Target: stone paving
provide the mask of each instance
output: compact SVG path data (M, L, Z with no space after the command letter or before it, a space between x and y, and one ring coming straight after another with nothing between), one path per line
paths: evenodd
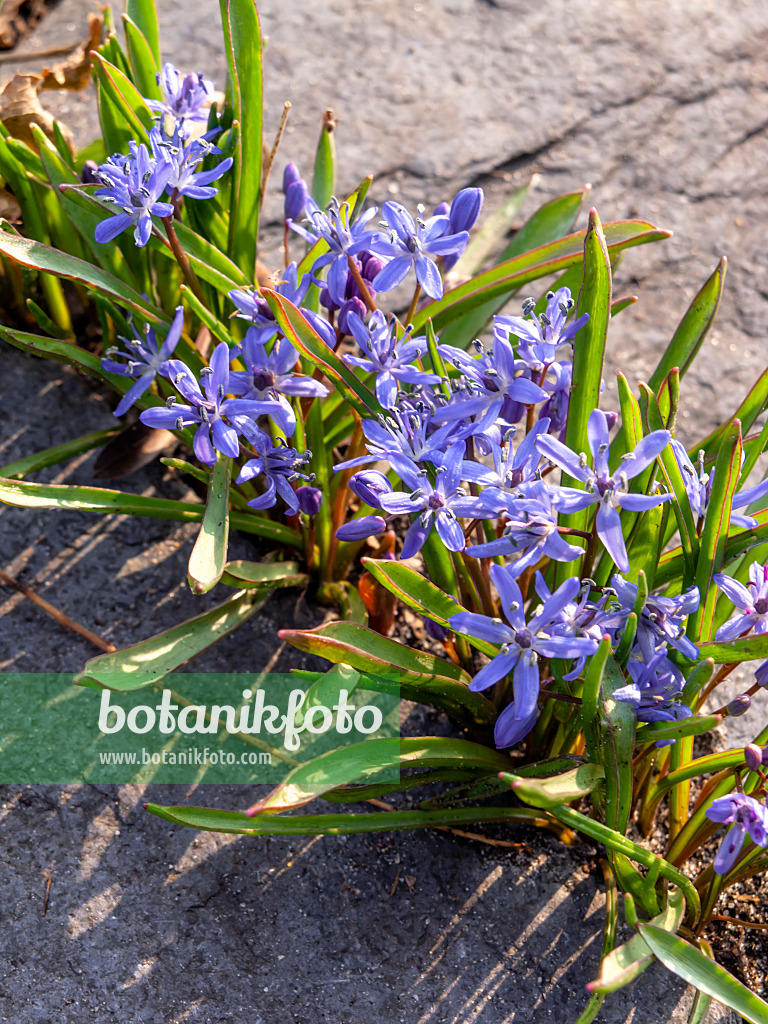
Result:
M765 245L768 6L753 0L722 6L708 0L627 2L487 0L303 0L263 0L260 6L267 45L267 125L275 128L285 99L294 103L282 153L309 173L322 112L330 106L338 118L339 192L374 172L374 197L435 203L466 184L483 183L490 211L535 172L539 180L524 215L551 196L592 183L591 201L605 220L641 216L675 232L670 241L630 251L617 276L616 293L641 296L613 325L610 368L620 366L631 380L648 375L689 301L724 253L730 262L720 316L683 388L685 438L692 441L730 413L765 364ZM494 849L438 833L265 842L201 835L167 826L141 811L142 799L187 800L170 791L101 788L6 790L3 801L0 1002L3 1019L24 1024L127 1021L370 1024L494 1024L573 1020L598 961L601 921L600 873L589 846L568 850L533 835L519 852ZM74 617L124 646L201 608L182 585L191 532L159 521L106 520L0 511L0 562ZM71 438L75 409L80 433L110 424L109 407L100 394L60 367L37 363L3 347L1 461ZM1 594L0 669L75 671L92 652L85 641L62 632L25 601ZM200 69L224 84L216 0L159 0L165 56L185 69ZM690 997L682 986L656 967L605 1005L598 1022L657 1024L686 1021ZM246 669L268 656L275 627L291 619L311 625L319 613L285 595L198 667ZM63 0L23 48L44 49L81 36L90 2ZM92 95L51 97L82 144L96 131ZM124 483L145 493L171 486L157 466ZM187 799L239 809L243 799L237 790L217 790ZM84 459L65 479L89 483L92 459ZM18 393L36 396L40 416L32 423ZM281 650L274 667L290 668L292 653ZM46 878L52 873L49 905L43 917ZM736 1019L714 1008L707 1021ZM276 217L279 197L272 195L267 214Z

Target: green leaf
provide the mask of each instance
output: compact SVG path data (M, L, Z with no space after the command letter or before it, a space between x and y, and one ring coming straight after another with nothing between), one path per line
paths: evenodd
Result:
M120 650L95 657L87 661L82 671L74 677L75 684L123 692L137 690L158 682L230 633L263 607L272 590L261 589L242 591L206 612L150 638Z
M20 480L29 475L49 466L55 465L73 458L80 454L101 446L121 431L120 426L91 433L60 445L49 448L0 467L0 477L12 480L16 479Z
M363 780L383 770L394 766L476 768L489 774L509 768L509 758L486 746L466 740L440 737L397 738L372 739L335 749L291 770L281 784L249 810L249 814L277 813L304 805L326 792L359 779Z
M220 6L234 115L239 124L240 140L234 155L232 177L228 254L251 281L257 279L255 270L259 221L263 135L263 104L262 65L263 47L259 18L254 0L220 0Z
M181 222L175 222L174 226L179 240L197 276L213 285L217 290L223 293L241 286L249 285L247 277L238 266L216 247ZM174 253L153 235L148 247L175 261Z
M650 948L641 935L636 934L627 942L615 949L602 959L597 979L587 985L588 991L608 993L616 991L634 981L650 964L654 958ZM648 923L663 929L667 934L676 932L682 920L684 903L681 892L672 892L665 910Z
M0 501L19 507L65 509L79 511L91 511L110 514L125 514L197 523L203 519L205 506L186 502L143 496L100 488L68 485L42 484L0 479ZM283 525L254 515L239 513L230 513L230 523L233 528L269 538L301 550L303 546L302 534Z
M585 797L597 787L606 778L602 765L588 763L580 765L562 774L542 779L525 779L512 775L511 787L518 797L527 803L540 808L549 808Z
M727 261L724 256L716 269L693 300L654 372L648 382L649 387L656 393L664 379L674 367L678 367L681 377L686 373L699 351L717 313L722 295L726 271Z
M226 563L221 580L226 585L243 589L251 589L259 587L287 587L304 585L309 581L309 577L300 571L298 563L294 561L261 563L239 560L233 560Z
M582 713L583 731L586 744L587 754L591 761L596 762L600 761L600 726L602 686L606 663L611 654L611 644L609 636L604 636L597 651L591 658L586 671L582 699Z
M716 607L718 591L712 580L713 575L721 572L723 568L734 494L738 483L741 465L742 445L740 424L735 420L730 430L722 439L714 471L712 488L701 537L695 580L702 598L699 609L689 617L687 633L694 642L710 639Z
M727 971L689 943L652 924L639 924L639 932L654 954L667 968L693 986L718 1000L738 1013L751 1024L768 1024L768 1004L753 993Z
M107 95L111 103L121 115L135 142L148 144L148 132L154 122L154 115L135 86L121 70L102 57L100 53L94 51L91 56L92 64L98 83L100 96Z
M768 633L754 636L727 641L716 641L702 642L698 645L700 658L711 658L717 664L740 663L747 661L768 658Z
M297 307L274 291L264 288L260 293L268 302L283 333L292 344L340 388L352 407L365 419L384 411L374 394L360 381L338 355L323 342Z
M606 663L602 681L601 761L605 769L606 808L605 819L607 825L622 833L626 832L632 806L633 790L633 768L632 764L635 742L635 714L629 703L613 699L613 692L627 684L622 672L613 657L609 657Z
M586 231L580 231L512 259L447 292L442 299L427 303L414 317L414 332L420 333L428 317L433 319L436 330L441 331L447 325L491 299L582 261ZM671 234L643 221L622 221L603 225L606 246L611 256L626 248L668 238Z
M279 637L295 647L335 663L342 663L374 677L366 684L372 687L378 682L384 691L400 692L402 697L443 708L453 716L483 726L490 724L495 718L495 708L484 696L468 689L470 676L452 663L435 655L410 648L386 638L357 623L336 621L308 630L280 630Z
M322 125L315 158L312 196L319 207L324 210L331 198L335 193L335 124L332 111L328 110L323 114Z
M332 708L340 702L342 690L349 696L356 690L361 680L361 675L349 666L337 664L321 675L305 692L304 699L296 714L295 720L298 727L302 727L306 713L315 707L322 706Z
M60 277L80 283L112 297L127 305L152 321L170 322L166 315L118 278L85 261L74 257L36 241L0 231L0 253L17 263L38 271L48 272Z
M142 96L146 99L162 100L162 93L156 78L159 69L158 59L153 52L152 47L142 31L126 12L122 16L126 46L134 83ZM154 7L154 2L149 6ZM155 18L155 30L157 25Z
M281 815L266 815L250 819L246 814L203 808L176 806L165 807L149 803L144 806L149 812L174 823L200 830L249 835L331 835L389 831L468 824L513 822L550 827L555 820L545 812L526 808L495 808L483 807L455 808L436 811L406 811L285 816Z
M228 545L229 529L229 489L232 470L232 459L217 452L217 461L210 476L206 508L201 527L188 564L188 583L194 593L201 594L208 592L219 582L224 571Z
M576 318L589 313L589 321L580 331L574 342L573 380L571 388L565 444L576 452L589 451L587 426L590 413L599 406L608 324L610 319L611 285L610 259L598 213L593 209L590 213L589 226L584 243L584 273L582 287L577 306ZM586 523L586 511L568 517ZM580 486L580 482L571 481L571 485Z
M709 715L705 716L694 716L675 722L659 722L645 725L638 729L637 736L637 743L654 742L665 739L676 739L686 736L700 735L713 729L722 721L722 715Z
M156 66L159 70L161 66L161 58L157 12L155 0L126 0L126 14L144 38L151 51Z

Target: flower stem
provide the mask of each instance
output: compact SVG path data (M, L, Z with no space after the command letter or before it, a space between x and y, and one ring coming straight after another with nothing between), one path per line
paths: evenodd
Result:
M360 292L361 296L369 311L373 312L377 310L377 307L362 276L359 268L356 262L352 256L348 255L347 258L350 271Z
M174 227L172 216L161 218L164 225L168 241L187 284L196 297L205 305L206 301L196 276L192 268L188 257L180 243Z
M421 285L417 282L405 322L406 326L410 325L412 323L421 291Z

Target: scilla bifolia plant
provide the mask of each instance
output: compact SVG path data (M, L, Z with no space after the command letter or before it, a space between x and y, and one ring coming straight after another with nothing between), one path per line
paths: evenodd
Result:
M568 841L578 832L606 847L607 914L600 972L580 1024L593 1019L606 994L634 980L655 957L699 989L690 1020L700 1022L713 995L755 1023L768 1021L768 1006L713 961L705 931L723 890L768 866L765 758L768 728L746 748L694 756L694 739L728 716L748 712L751 695L768 680L767 660L747 693L711 714L702 709L739 662L768 658L768 514L749 508L768 494L768 483L748 485L768 432L753 429L768 400L768 370L728 421L687 451L675 438L680 386L715 316L726 270L722 263L696 296L655 371L636 395L619 373L620 411L600 409L604 357L610 321L632 300L611 297L611 265L625 249L666 236L642 220L602 225L592 210L587 229L569 234L585 193L566 194L545 204L493 258L528 190L524 188L470 241L484 199L480 188L467 188L428 215L391 201L367 206L369 178L341 203L335 197L332 122L323 125L311 189L291 163L284 169L285 267L272 275L257 262L260 212L277 146L263 147L260 25L252 0L221 0L229 79L226 100L216 104L211 82L161 63L153 3L128 0L124 50L112 33L93 57L103 138L75 159L63 141L36 132L37 152L1 132L0 172L22 207L24 234L4 223L0 241L5 280L31 289L23 308L47 334L29 334L10 322L1 335L16 347L77 366L110 384L118 394L117 417L134 408L145 426L170 431L194 456L165 462L207 486L206 505L89 488L27 482L28 474L100 444L93 434L3 468L0 498L14 505L128 513L203 523L189 562L189 585L200 594L221 583L236 591L219 607L130 649L92 659L78 681L131 690L156 683L252 615L274 587L315 579L319 598L338 604L342 618L311 631L284 630L283 639L334 664L326 676L304 672L308 697L396 686L403 696L445 710L468 737L371 740L334 751L291 771L282 785L245 813L149 805L151 812L190 827L254 835L340 833L484 822L520 822L550 829ZM285 816L320 795L330 802L363 801L432 782L460 783L416 808ZM387 636L396 600L421 614L439 654L407 648ZM272 541L286 560L226 562L229 526ZM105 346L101 357L75 343L71 308L97 315ZM371 537L380 557L366 559L359 587L346 577ZM394 315L388 296L402 284L413 289L407 313ZM617 947L618 891L635 937ZM660 841L663 855L627 836L630 825ZM482 801L507 791L508 805ZM707 844L726 826L718 851Z

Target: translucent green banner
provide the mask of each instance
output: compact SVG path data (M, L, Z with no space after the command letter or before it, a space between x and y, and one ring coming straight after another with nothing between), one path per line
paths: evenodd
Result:
M45 784L97 783L268 784L280 782L290 769L337 748L369 740L399 737L399 685L396 679L375 678L338 670L325 674L216 674L177 673L157 684L129 692L74 686L72 675L12 673L0 674L0 784ZM383 764L377 782L399 777L397 769Z

